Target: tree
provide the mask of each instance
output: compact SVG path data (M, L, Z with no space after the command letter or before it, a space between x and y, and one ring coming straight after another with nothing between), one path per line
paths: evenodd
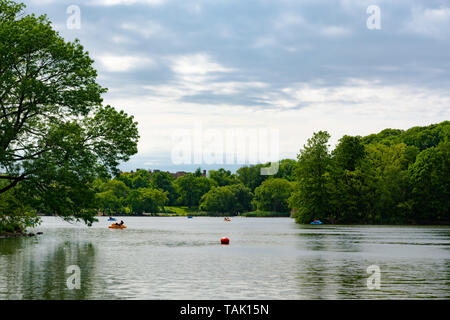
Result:
M229 188L225 187L213 187L212 189L202 196L200 204L200 210L209 212L220 213L232 213L234 210L234 206L235 198L233 192Z
M340 139L338 144L332 152L332 157L330 167L328 168L330 175L330 180L328 186L329 204L327 220L340 223L351 223L361 221L363 213L365 210L367 190L364 172L361 169L361 164L366 155L365 147L362 142L359 136L354 137L345 135Z
M109 215L113 214L122 213L124 205L124 204L123 200L119 198L110 190L111 191L106 191L99 193L96 194L96 198L98 202L98 207L102 213L105 213Z
M132 189L133 187L133 180L134 174L129 172L122 172L116 176L116 179L125 183L128 188Z
M234 202L233 209L234 213L240 212L244 212L248 211L252 209L252 203L253 195L250 189L250 188L247 187L240 183L238 184L233 184L225 187L227 188L233 193L234 197Z
M194 173L194 176L197 177L202 177L203 174L201 169L200 167L196 169Z
M34 197L38 196L47 210L68 218L75 217L89 223L93 221L96 213L94 192L88 186L96 177L117 174L117 165L137 152L138 131L137 126L132 117L109 106L103 107L101 95L107 91L96 82L97 73L88 54L77 40L73 42L67 42L53 29L49 20L44 16L25 15L23 5L7 0L0 0L0 170L5 173L0 175L0 179L5 182L0 189L0 197L10 190L20 185Z
M339 141L339 143L336 147L332 152L333 158L338 167L344 170L354 171L359 164L364 158L366 153L365 148L359 136L354 137L345 135Z
M419 154L415 163L409 169L415 202L414 206L416 214L416 219L424 221L450 221L450 142L442 142L439 146L426 149Z
M0 199L0 234L7 233L14 233L23 231L24 227L30 227L38 225L40 221L36 214L36 210L33 206L33 199L23 194L23 190L19 186L4 193ZM0 187L6 183L0 180Z
M94 184L96 185L96 198L98 202L98 207L101 212L109 214L126 213L125 205L125 201L130 193L130 189L125 185L125 183L116 179L114 179L103 183L96 180Z
M222 168L218 170L210 170L209 173L209 178L213 180L217 183L218 186L224 186L238 183L236 176L231 173L231 171Z
M280 161L279 168L278 172L273 176L276 178L282 178L291 181L295 181L295 173L296 161L292 159L284 159Z
M128 205L131 207L133 213L137 214L150 213L158 213L164 211L164 206L168 200L166 192L157 189L147 188L139 188L131 191L129 196L127 200Z
M252 194L249 188L246 187L241 184L235 184L231 185L218 187L212 187L212 189L202 196L200 203L200 209L207 212L236 214L238 212L248 211L251 207Z
M289 212L289 207L288 200L292 194L293 190L293 186L292 183L285 179L277 178L272 178L263 182L260 186L255 189L255 194L253 202L258 210L263 211L285 212Z
M201 197L210 190L213 185L214 187L214 182L206 177L198 177L191 173L190 173L178 178L175 183L177 191L180 196L178 200L181 205L185 205L189 207L198 206L200 201Z
M237 171L238 179L246 186L251 189L252 192L265 180L269 177L265 175L261 175L261 168L264 166L260 164L257 165L249 166L245 166L238 169Z
M175 185L174 184L175 178L170 174L166 172L155 172L152 176L152 186L155 188L160 189L167 192L168 194L169 203L170 205L174 205L179 195L176 191Z
M137 172L132 175L132 187L133 189L146 188L150 187L151 183L151 174L146 170L137 170Z
M314 133L313 137L309 139L303 149L298 156L298 161L296 170L297 184L297 189L292 196L290 200L291 209L298 211L297 217L297 221L301 223L307 223L314 219L318 219L326 216L330 207L330 196L328 186L330 179L329 171L331 162L331 156L329 152L329 148L328 141L330 137L329 133L325 131L319 131L318 133Z
M377 143L366 145L367 157L367 163L365 173L366 180L370 186L370 193L364 193L366 196L370 194L370 205L374 217L369 221L377 223L399 223L411 218L412 204L410 182L408 172L408 167L414 163L418 149L413 146L408 146L402 143L388 145Z

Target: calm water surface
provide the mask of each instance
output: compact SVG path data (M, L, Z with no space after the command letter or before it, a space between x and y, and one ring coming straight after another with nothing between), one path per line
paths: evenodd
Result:
M136 217L124 219L129 229L113 230L106 228L109 224L104 217L90 229L80 223L70 224L57 218L45 217L42 224L32 231L43 231L43 235L31 238L11 239L0 239L0 299L379 299L450 298L450 227L326 226L299 226L290 218L235 218L225 223L222 218L196 217L189 219L182 217ZM69 265L79 265L81 272L81 290L67 290L66 279L71 275L65 271ZM369 265L378 265L381 270L381 290L369 290L366 285L368 276L366 270ZM221 236L228 236L231 241L229 246L219 245Z

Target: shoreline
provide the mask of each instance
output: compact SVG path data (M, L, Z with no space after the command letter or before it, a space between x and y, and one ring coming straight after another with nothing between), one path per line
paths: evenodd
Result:
M0 239L21 238L19 237L34 237L38 235L42 234L42 232L35 233L29 232L8 232L6 233L0 234Z
M126 215L111 215L111 217L116 218L128 218L143 217L147 218L165 217L169 218L176 217L186 217L191 216L196 218L200 217L223 218L228 217L232 219L235 218L288 218L295 220L295 217L289 216L279 216L275 215L271 216L269 215L265 216L261 215L261 216L252 215L246 216L245 214L237 215L221 215L191 214L184 215L169 213L171 214L159 213L160 214ZM325 223L317 226L325 226L323 225L332 226L394 226L450 226L450 220L448 221L418 221L420 222L414 221L398 223L366 223L362 221L354 223ZM41 215L38 217L57 217L59 216L47 215ZM110 214L105 216L96 216L96 218L109 218ZM302 224L297 225L311 225L309 224Z

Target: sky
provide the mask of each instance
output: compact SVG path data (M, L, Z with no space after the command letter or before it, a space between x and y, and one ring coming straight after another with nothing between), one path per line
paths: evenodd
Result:
M404 129L450 120L450 0L352 0L69 0L24 0L29 13L46 14L63 37L69 41L79 39L92 58L98 71L98 82L110 90L104 96L104 102L133 116L139 124L140 139L137 154L128 162L120 165L122 170L157 169L172 171L225 168L233 170L247 163L296 157L299 151L315 131L326 130L331 134L331 148L344 135L367 135L388 128Z

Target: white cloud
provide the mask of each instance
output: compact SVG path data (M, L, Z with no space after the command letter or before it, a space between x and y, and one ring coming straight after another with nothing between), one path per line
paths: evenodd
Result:
M151 59L146 57L132 56L105 55L103 55L98 57L102 70L110 72L125 72L137 69L140 69L149 67L154 66L155 62Z
M136 42L134 40L124 36L120 36L116 35L111 38L112 41L117 44L135 44Z
M93 5L106 6L127 5L142 4L152 5L152 6L164 4L167 0L94 0L89 3L89 4Z
M187 55L177 56L172 59L172 64L171 68L175 73L183 75L205 75L215 73L232 72L234 69L224 67L218 63L213 61L209 55L200 53L200 54Z
M281 92L274 92L268 95L267 102L278 108L284 109L299 108L323 110L337 114L346 113L358 116L370 115L376 117L390 117L395 118L413 116L418 118L448 114L450 109L450 95L448 91L419 88L406 85L389 85L374 81L367 81L359 79L349 79L345 85L326 87L320 87L302 83L282 89ZM430 106L428 109L423 106Z
M404 31L438 38L448 38L448 33L450 29L450 8L442 7L444 8L420 8L416 7L412 9L412 15L411 20L404 24Z
M268 84L260 81L233 81L222 78L226 75L231 76L239 72L239 70L227 67L215 61L208 54L202 53L196 54L182 55L171 57L166 60L175 76L174 79L167 83L151 86L144 86L145 89L160 97L166 97L172 101L176 100L180 100L184 97L205 93L212 95L231 95L245 92L251 89L260 89L268 87Z
M340 26L325 26L320 29L320 34L324 35L325 36L335 37L339 37L351 35L352 31L350 29Z
M140 25L133 23L123 23L120 28L127 31L131 31L137 33L146 38L150 38L156 35L162 36L168 32L158 23L153 21L146 21L144 24Z
M171 82L164 85L150 88L148 94L138 97L130 97L125 94L123 99L110 100L106 102L124 109L131 114L138 115L139 129L141 137L139 148L140 155L150 160L161 154L170 154L173 143L171 133L177 129L191 129L195 123L201 122L205 128L213 128L224 132L230 128L274 128L280 131L280 151L282 157L294 157L313 132L320 130L328 130L332 135L332 144L345 134L356 135L365 135L377 132L387 127L404 129L414 126L440 122L450 117L450 95L448 91L403 85L388 85L381 82L352 79L340 86L325 87L310 83L299 83L279 90L270 88L266 83L247 83L248 86L258 86L262 89L258 97L272 108L267 108L227 103L209 103L202 104L187 102L182 99L185 95L197 92L191 90L216 90L227 88L240 91L246 84L230 82L220 83L199 83L191 87L182 82Z

